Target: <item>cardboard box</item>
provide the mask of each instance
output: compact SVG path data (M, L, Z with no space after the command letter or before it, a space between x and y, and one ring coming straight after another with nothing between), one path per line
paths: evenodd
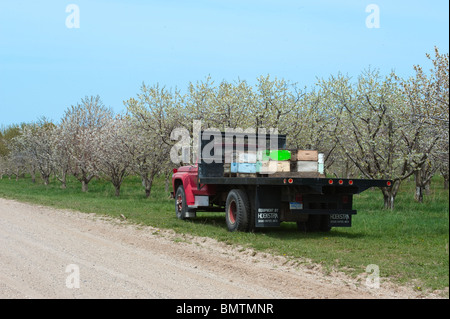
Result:
M318 161L318 151L316 150L297 150L292 152L291 160L296 161Z

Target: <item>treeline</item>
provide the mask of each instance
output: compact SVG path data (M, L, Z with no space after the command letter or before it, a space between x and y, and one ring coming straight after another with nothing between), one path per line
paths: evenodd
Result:
M313 88L304 88L285 80L262 75L253 86L244 80L214 82L210 77L198 82L189 84L185 93L158 85L148 86L143 84L138 95L124 102L126 113L117 115L103 104L99 97L86 97L74 106L69 107L58 124L43 118L34 123L17 125L2 129L0 133L0 176L18 177L26 173L41 177L46 185L53 176L61 182L61 187L65 189L67 176L72 175L80 182L83 191L87 191L89 182L95 177L107 179L114 185L118 197L123 179L131 173L141 177L146 196L150 195L153 179L158 174L169 176L174 165L170 160L170 151L175 142L169 138L174 128L185 128L192 133L194 120L200 120L203 129L214 128L221 130L228 128L277 128L280 133L287 134L289 148L316 149L325 154L325 168L327 174L346 178L393 179L393 188L382 188L386 208L394 208L394 200L402 181L413 176L416 183L416 200L421 201L433 175L442 174L447 188L449 176L449 105L448 54L442 54L435 48L434 56L427 55L433 67L427 72L419 66L414 66L414 76L403 80L394 73L382 77L377 70L364 70L356 80L341 74L318 80Z

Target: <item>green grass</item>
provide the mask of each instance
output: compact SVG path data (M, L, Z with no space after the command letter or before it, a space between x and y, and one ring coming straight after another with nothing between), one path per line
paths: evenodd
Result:
M334 228L329 233L305 233L297 231L295 223L283 223L281 228L260 230L254 233L231 233L227 231L223 213L198 213L197 218L190 221L183 221L176 219L174 211L174 203L164 191L164 181L156 180L150 199L145 198L144 191L138 178L130 176L123 184L120 198L116 198L111 184L101 180L95 180L89 183L89 193L81 193L81 184L71 179L66 190L59 189L59 183L53 181L46 187L40 181L33 185L28 177L17 181L5 178L0 181L0 197L9 198L59 208L67 208L84 212L119 217L121 213L126 216L128 221L160 228L172 229L181 234L186 233L194 235L211 237L221 241L279 255L285 255L300 264L309 258L315 263L320 263L325 271L338 269L354 276L364 273L368 264L375 264L379 266L381 277L420 290L441 290L449 286L449 191L443 189L443 182L439 177L433 180L431 193L426 196L423 204L416 203L413 198L414 183L407 182L403 184L395 203L396 207L394 211L384 210L382 196L379 190L368 190L354 197L354 207L359 213L353 217L351 228Z

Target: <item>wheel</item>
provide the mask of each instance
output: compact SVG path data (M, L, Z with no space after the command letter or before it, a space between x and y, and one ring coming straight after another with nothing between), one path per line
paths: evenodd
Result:
M182 220L189 218L196 217L196 213L195 211L188 208L184 189L182 185L180 185L177 190L175 197L175 207L176 217Z
M226 204L226 222L228 230L232 232L237 231L248 231L250 207L247 194L243 191L238 189L234 189L229 192L227 197Z
M299 231L308 232L316 232L320 230L320 215L310 214L308 216L308 220L303 222L297 222L297 227Z

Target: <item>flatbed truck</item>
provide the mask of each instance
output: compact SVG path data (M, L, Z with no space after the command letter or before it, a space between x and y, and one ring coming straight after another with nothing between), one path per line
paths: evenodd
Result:
M225 212L226 225L229 231L253 231L257 228L278 227L283 222L296 222L299 230L312 232L317 231L328 232L333 227L351 227L353 217L357 212L352 208L353 196L373 187L391 187L393 181L387 180L328 178L324 176L319 177L306 177L302 174L297 172L286 172L282 174L225 174L224 168L226 149L231 146L226 144L225 133L221 132L222 140L218 142L207 138L215 136L202 131L199 138L200 152L208 145L214 144L214 148L202 155L196 164L184 166L175 169L172 178L173 191L172 195L175 200L175 210L177 218L182 219L195 218L198 211L212 212ZM252 147L247 141L253 137L243 133L234 133L232 147L233 152L239 146L245 151ZM286 149L286 135L277 135L277 149ZM212 163L211 158L218 158L214 152L220 153L221 160ZM245 142L238 144L237 140Z

